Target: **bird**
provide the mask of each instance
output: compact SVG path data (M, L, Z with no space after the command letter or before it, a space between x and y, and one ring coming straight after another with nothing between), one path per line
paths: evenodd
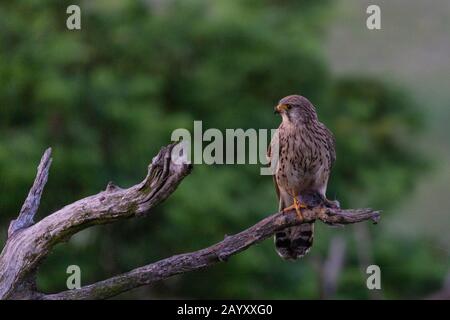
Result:
M299 95L290 95L281 99L274 109L275 113L281 115L282 120L280 125L273 137L269 146L267 156L274 169L273 178L279 203L279 210L285 212L295 209L299 219L303 219L302 211L306 206L301 196L312 192L319 195L321 199L328 206L339 207L338 201L331 201L326 198L327 186L333 164L336 160L335 139L332 133L318 118L315 107L307 98ZM314 237L314 223L305 223L276 232L274 239L276 251L281 258L288 260L295 260L304 256L310 251Z

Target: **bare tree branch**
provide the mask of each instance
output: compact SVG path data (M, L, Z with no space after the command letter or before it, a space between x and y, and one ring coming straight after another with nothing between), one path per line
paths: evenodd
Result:
M204 249L190 253L173 256L100 282L83 287L77 290L70 290L55 294L42 296L41 299L105 299L140 286L151 284L178 274L199 270L227 260L232 256L272 236L277 232L286 228L318 219L330 225L355 223L367 220L378 221L379 217L379 212L368 209L348 210L316 207L303 211L304 220L299 221L295 211L277 213L266 218L249 228L235 235L226 237L223 241Z
M67 240L74 234L93 225L104 224L147 214L152 208L166 199L176 188L184 177L190 173L192 167L182 161L172 161L171 156L175 143L163 148L150 164L146 178L139 184L127 189L122 189L109 182L105 191L93 196L88 197L73 203L50 215L33 225L25 228L26 223L11 233L0 256L0 299L13 298L35 298L38 294L35 290L34 276L37 268L44 258L48 255L55 244ZM42 170L39 170L36 180L42 182ZM42 192L43 183L39 183L38 194ZM43 160L48 158L50 152L45 152ZM35 202L33 202L32 211L36 210ZM28 222L30 214L26 214L27 220ZM29 194L34 194L33 187ZM48 164L44 168L48 171Z
M49 170L52 162L51 153L52 152L51 148L48 148L43 155L37 170L37 174L35 180L23 205L17 219L11 221L10 225L8 229L8 237L11 237L16 231L21 229L26 228L34 224L33 219L39 207L41 198L43 191L48 179Z
M109 223L146 214L155 206L169 197L186 175L190 174L191 166L182 161L171 159L175 143L162 149L158 155L154 158L144 181L128 189L122 189L110 183L105 190L96 195L75 202L50 215L33 225L16 230L9 238L0 256L0 299L105 299L140 286L147 285L181 273L198 270L226 260L230 257L271 236L276 232L289 227L318 219L330 225L349 224L369 220L377 222L380 216L379 212L369 209L342 210L337 208L326 207L322 199L315 194L301 194L309 208L303 210L303 219L299 220L295 211L276 213L266 218L244 231L232 236L227 236L223 241L204 249L190 253L178 255L138 268L126 273L78 289L52 294L38 292L34 281L37 268L56 243L68 240L72 235L92 225Z

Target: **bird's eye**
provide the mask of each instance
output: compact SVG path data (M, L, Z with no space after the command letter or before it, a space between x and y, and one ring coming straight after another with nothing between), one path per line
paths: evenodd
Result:
M286 104L287 110L290 110L292 107L292 105L288 104L287 106Z

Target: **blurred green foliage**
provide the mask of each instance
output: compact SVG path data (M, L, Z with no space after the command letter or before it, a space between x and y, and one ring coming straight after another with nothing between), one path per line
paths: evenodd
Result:
M331 75L323 58L321 43L332 7L328 1L307 0L261 1L135 1L82 1L82 31L68 31L65 25L66 7L74 1L28 0L0 3L0 195L1 242L5 239L8 222L15 217L33 179L36 166L44 149L52 145L54 160L38 219L73 201L104 189L110 179L122 186L130 186L143 178L148 163L161 146L169 143L171 132L178 127L192 129L193 120L202 120L204 128L276 128L280 120L272 114L272 106L283 96L294 93L305 95L316 105L320 118L336 134L338 158L328 191L329 197L339 199L344 206L372 206L386 210L380 226L363 226L373 241L370 254L382 270L383 295L388 298L422 297L439 288L446 271L446 255L432 253L422 239L393 239L383 233L383 226L395 212L391 210L411 189L418 174L425 169L424 162L411 146L422 120L407 93L379 80L357 77L337 79ZM38 282L41 289L51 291L64 289L67 265L76 264L82 268L82 283L86 284L177 253L195 250L221 240L225 234L237 232L276 210L277 202L270 177L259 175L259 166L213 166L199 165L171 198L148 217L82 231L67 244L59 245L40 270ZM346 263L338 284L336 298L370 298L352 226L337 230L319 225L314 248L308 257L295 263L280 261L270 240L233 258L227 263L202 271L177 277L152 286L124 294L122 298L320 298L320 266L335 235L344 235L348 244Z

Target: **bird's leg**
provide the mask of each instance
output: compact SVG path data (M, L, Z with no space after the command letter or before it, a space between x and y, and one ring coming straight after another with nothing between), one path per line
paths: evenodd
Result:
M307 207L306 205L300 202L294 192L290 195L293 197L294 204L284 209L283 212L286 212L295 209L297 214L297 218L301 221L304 219L303 216L301 209L306 209Z
M294 205L297 215L298 218L301 222L304 218L302 213L302 209L306 209L308 207L305 204L301 203L295 195L293 197L294 201Z

